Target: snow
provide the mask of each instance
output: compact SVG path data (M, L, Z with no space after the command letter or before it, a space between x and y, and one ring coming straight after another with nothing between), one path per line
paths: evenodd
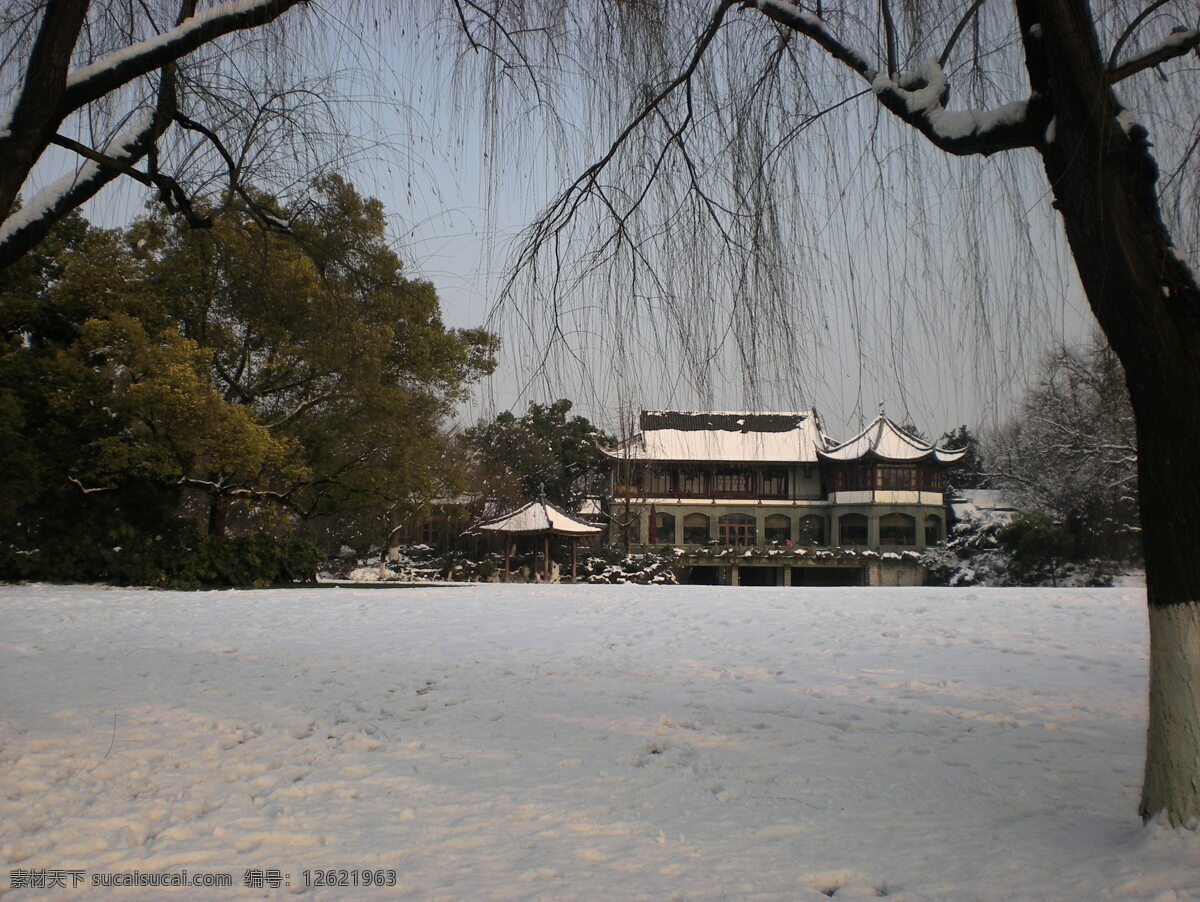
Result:
M736 432L724 430L701 431L669 429L646 430L643 434L643 441L631 444L609 454L622 459L710 462L744 462L750 460L773 462L816 462L816 448L821 447L819 433L809 420L799 427L787 432Z
M241 886L246 869L278 869L292 884L269 899L787 899L1005 900L1200 899L1200 839L1194 831L1143 829L1136 814L1145 723L1146 631L1142 590L763 589L484 585L460 588L376 588L184 593L46 586L0 588L0 737L0 856L7 870L82 869L90 882L77 889L0 891L5 900L107 900L111 890L89 883L102 872L228 872L233 889L204 888L203 900L268 898ZM303 889L301 871L314 868L396 869L398 886L388 889Z
M946 110L942 105L948 89L945 74L937 59L929 59L919 62L915 71L903 74L897 82L884 73L877 73L872 81L872 90L877 94L894 94L902 98L909 114L923 114L938 137L949 140L961 139L972 135L985 134L999 127L1020 124L1028 114L1028 101L1014 101L992 109L955 111Z

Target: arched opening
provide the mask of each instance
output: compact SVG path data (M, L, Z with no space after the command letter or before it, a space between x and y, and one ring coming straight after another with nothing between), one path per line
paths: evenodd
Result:
M685 516L683 522L683 543L688 544L707 544L711 538L710 518L706 515L698 513L693 513Z
M818 515L806 515L799 520L798 527L798 544L802 546L822 546L826 544L825 529L825 518Z
M880 546L914 546L916 542L916 519L910 515L899 513L890 513L880 517L879 523L880 539Z
M864 514L843 514L839 519L839 544L845 546L866 545L868 540L868 520Z
M756 538L756 526L754 517L746 514L725 514L718 519L720 544L739 546L751 546L755 544Z
M785 544L791 539L791 521L788 516L780 514L774 514L766 517L764 521L764 539L767 544Z

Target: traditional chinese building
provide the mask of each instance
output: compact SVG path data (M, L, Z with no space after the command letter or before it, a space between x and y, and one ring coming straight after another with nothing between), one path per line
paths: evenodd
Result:
M817 413L736 413L643 411L638 434L612 449L602 449L613 465L608 509L610 541L637 551L679 547L692 582L755 585L921 585L925 579L919 552L945 537L947 511L943 496L943 472L966 452L941 449L910 434L882 414L849 441L835 442L825 433Z

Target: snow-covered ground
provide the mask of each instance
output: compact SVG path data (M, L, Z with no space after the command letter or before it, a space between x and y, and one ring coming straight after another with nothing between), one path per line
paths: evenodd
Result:
M0 587L0 897L9 900L238 899L670 900L999 900L1200 899L1200 834L1142 826L1136 815L1145 720L1146 633L1141 589L766 589L482 585L473 587L172 593L81 587ZM91 885L102 874L179 872L232 874L232 889L114 889ZM396 887L304 888L304 869L395 870ZM7 889L48 869L82 871L80 888ZM244 888L247 869L281 879L288 888Z

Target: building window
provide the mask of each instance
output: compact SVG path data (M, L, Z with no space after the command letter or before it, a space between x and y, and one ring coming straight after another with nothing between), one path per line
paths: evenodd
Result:
M839 544L845 546L866 545L868 540L868 525L867 516L860 514L846 514L839 517Z
M714 475L714 494L719 497L740 497L752 495L752 476L750 472L744 469L722 468L716 471Z
M674 515L667 513L656 513L657 522L654 535L657 543L664 544L675 544L675 519Z
M941 518L935 515L927 515L925 519L925 545L935 545L942 539L942 531Z
M685 515L683 522L683 541L687 544L705 544L711 539L710 519L707 515L696 513Z
M880 517L879 523L880 539L880 545L899 546L915 546L916 522L914 517L900 513L891 513Z
M762 493L763 497L788 498L788 471L784 469L764 469L763 474L763 484Z
M613 480L614 495L624 497L634 497L642 494L642 487L645 477L644 469L638 465L632 464L627 461L621 461L615 469Z
M766 517L764 521L764 542L783 544L789 542L791 537L791 522L789 517L779 514L775 514Z
M917 487L917 469L915 465L893 464L881 464L877 466L876 481L876 488L885 490L915 491Z
M719 518L719 537L721 544L739 546L751 546L755 544L756 536L755 520L753 516L742 514L728 514Z
M801 518L798 524L798 544L804 546L820 546L825 545L825 518L817 515L808 515Z
M874 488L874 467L858 462L853 462L837 467L833 472L833 481L834 491L854 491L869 490Z
M706 471L692 469L685 469L680 472L680 495L695 497L705 497L708 493L708 480Z
M646 491L649 496L668 496L673 494L672 475L671 470L655 469L651 468L646 474Z
M922 468L919 473L920 487L922 491L936 492L941 493L943 490L943 475L940 469L932 468Z

